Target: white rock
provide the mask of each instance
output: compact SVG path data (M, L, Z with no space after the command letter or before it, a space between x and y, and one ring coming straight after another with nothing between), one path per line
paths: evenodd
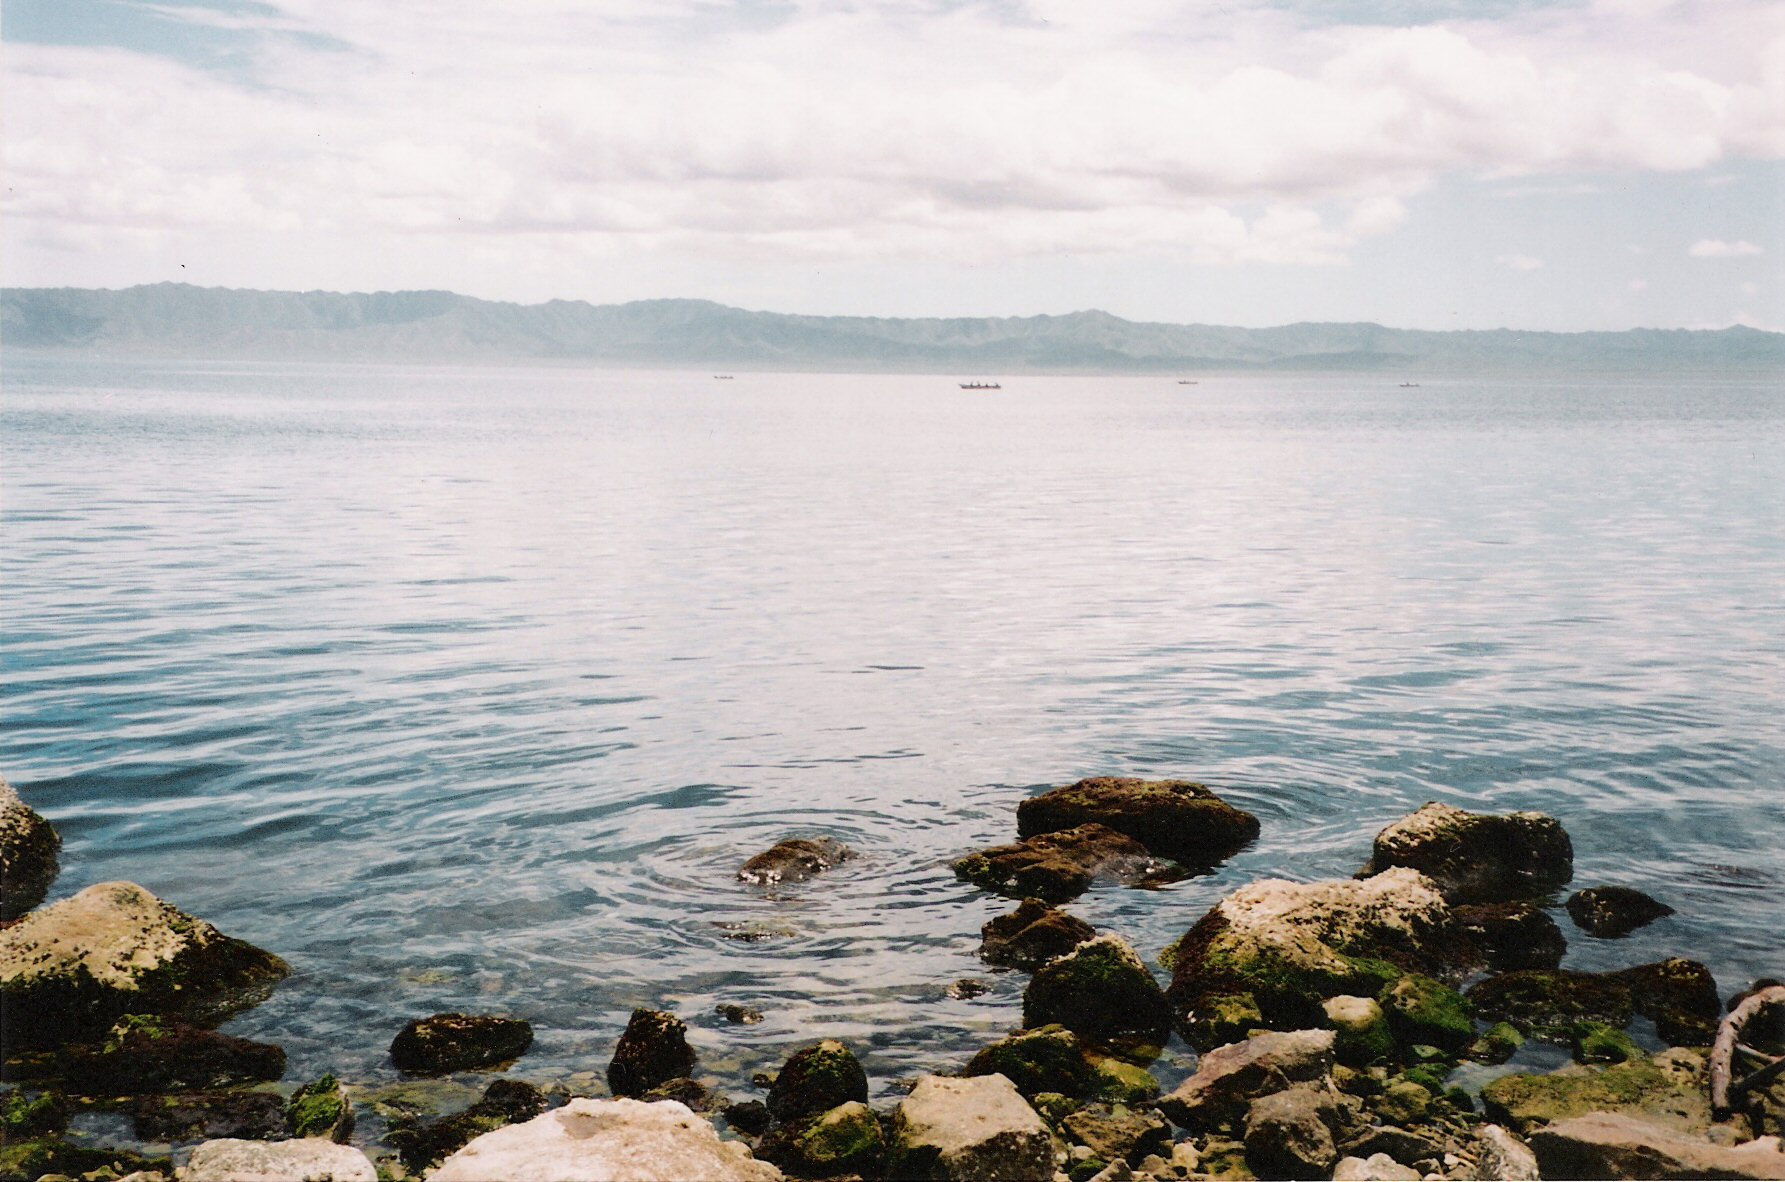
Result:
M742 1142L722 1142L710 1123L676 1101L574 1099L561 1109L482 1135L448 1158L429 1176L430 1182L502 1182L506 1180L574 1182L779 1182L783 1174L771 1164L756 1161Z
M915 1177L952 1182L1022 1182L1053 1179L1052 1133L1004 1075L992 1074L968 1078L925 1076L899 1105L894 1116L887 1172L888 1177Z
M1413 1182L1421 1177L1418 1171L1402 1165L1384 1153L1375 1153L1368 1158L1346 1157L1339 1161L1332 1174L1333 1182Z
M1785 1153L1780 1153L1778 1139L1771 1137L1730 1148L1624 1115L1591 1113L1555 1123L1531 1134L1531 1147L1545 1177L1589 1178L1594 1177L1674 1179L1716 1178L1776 1180L1785 1178Z
M1529 1147L1500 1125L1488 1124L1480 1127L1475 1134L1477 1163L1469 1178L1481 1180L1499 1180L1503 1182L1537 1182L1540 1176L1537 1160Z
M309 1138L274 1142L227 1139L207 1141L194 1148L186 1166L177 1172L178 1182L377 1182L377 1170L362 1151L323 1139Z

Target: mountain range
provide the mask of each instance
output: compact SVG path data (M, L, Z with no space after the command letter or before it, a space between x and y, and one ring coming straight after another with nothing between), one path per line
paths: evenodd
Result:
M881 370L991 375L1021 372L1188 372L1245 369L1340 369L1421 372L1536 371L1785 373L1785 335L1738 326L1721 330L1635 329L1620 332L1420 331L1363 323L1302 323L1263 329L1128 321L1100 311L1004 318L892 318L796 315L745 310L703 300L655 299L608 306L561 300L532 305L488 301L442 291L357 293L256 291L162 283L121 289L16 288L0 293L0 343L7 349L148 358L474 362L543 362L834 371Z

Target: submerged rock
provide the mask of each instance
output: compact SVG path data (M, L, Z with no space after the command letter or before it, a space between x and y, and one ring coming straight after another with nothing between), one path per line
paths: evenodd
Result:
M280 1047L222 1034L173 1019L129 1015L116 1024L100 1045L70 1048L61 1056L60 1069L70 1090L87 1094L122 1095L171 1091L199 1091L276 1080L284 1074L287 1056Z
M1102 825L1088 824L1071 829L1039 835L1013 844L991 847L955 861L953 868L956 876L990 891L1018 898L1034 897L1049 903L1062 903L1077 897L1099 880L1134 886L1168 879L1173 872L1170 867L1153 858L1139 842Z
M925 1075L896 1109L891 1122L886 1171L888 1178L932 1180L936 1182L992 1182L1052 1179L1054 1173L1052 1133L1008 1079L995 1075L958 1079Z
M1212 996L1250 994L1270 1025L1312 1025L1322 1022L1321 1001L1338 995L1374 996L1408 970L1441 972L1459 952L1449 909L1430 881L1414 870L1397 867L1365 880L1300 883L1267 879L1248 884L1219 901L1176 945L1174 974L1168 993L1186 1037L1197 1007Z
M179 1172L180 1182L323 1182L378 1182L377 1172L370 1160L358 1149L317 1138L276 1142L230 1139L210 1140L194 1148L186 1165Z
M125 1014L175 1014L212 1017L253 1000L252 991L286 975L290 968L278 957L218 931L215 927L184 913L131 882L110 882L89 887L72 897L32 913L0 932L0 1039L10 1051L38 1049L99 1037Z
M1604 975L1557 969L1553 970L1524 970L1493 976L1470 987L1465 994L1479 1016L1490 1021L1505 1021L1525 1033L1565 1043L1574 1027L1583 1022L1598 1022L1622 1029L1634 1014L1632 996L1625 985Z
M1160 1108L1174 1123L1185 1129L1211 1131L1234 1125L1244 1117L1252 1100L1296 1083L1322 1081L1329 1076L1334 1065L1335 1034L1330 1030L1304 1030L1291 1032L1268 1032L1207 1052L1200 1059L1195 1073L1158 1102Z
M1057 1023L1084 1037L1100 1042L1127 1036L1161 1046L1170 1035L1171 1007L1164 993L1132 948L1118 936L1108 935L1087 941L1037 969L1025 992L1023 1004L1023 1025L1033 1028Z
M399 1154L408 1169L416 1173L440 1161L478 1137L503 1127L532 1119L547 1110L547 1099L538 1089L522 1081L499 1079L492 1082L477 1102L462 1112L423 1124L393 1127L384 1138Z
M257 1140L281 1139L286 1131L284 1101L275 1093L256 1091L227 1091L170 1094L139 1097L131 1107L134 1135L144 1142L170 1142L221 1138Z
M753 1008L734 1003L721 1003L715 1006L715 1013L732 1024L751 1025L761 1023L764 1019L762 1012Z
M1776 1136L1729 1147L1627 1116L1598 1112L1562 1120L1531 1135L1531 1148L1545 1178L1730 1179L1785 1179L1785 1155Z
M1089 923L1051 906L1037 898L1026 898L1015 911L994 918L983 925L980 956L989 963L1029 970L1034 970L1053 958L1068 953L1081 942L1095 937L1096 931Z
M516 1058L527 1050L534 1038L530 1024L522 1020L489 1015L468 1015L460 1013L442 1013L409 1022L391 1043L389 1051L393 1064L401 1070L419 1074L440 1074L492 1065Z
M1384 828L1375 838L1372 857L1359 876L1368 877L1395 867L1411 867L1432 879L1449 903L1484 903L1531 899L1571 880L1574 854L1569 836L1555 819L1533 811L1499 815L1474 813L1431 801L1415 812Z
M1577 891L1566 901L1566 911L1577 926L1595 937L1608 938L1620 937L1655 920L1674 913L1674 909L1635 889L1617 886L1605 886Z
M607 1072L609 1087L617 1097L638 1097L666 1081L693 1075L696 1054L686 1041L686 1026L679 1018L666 1012L641 1008L634 1010L618 1042Z
M776 1077L767 1097L768 1109L778 1122L792 1122L827 1111L849 1102L865 1102L869 1096L865 1072L852 1052L841 1042L826 1039L807 1047L792 1055Z
M344 1088L332 1074L327 1074L301 1087L286 1101L285 1116L290 1134L295 1137L325 1137L340 1143L347 1143L353 1131L355 1122L352 1105Z
M1497 972L1531 969L1552 969L1559 965L1566 951L1566 939L1556 922L1540 907L1524 902L1460 905L1452 908L1459 932L1475 946L1485 967Z
M61 840L53 826L21 800L4 776L0 776L0 921L16 919L28 912L42 901L58 874Z
M829 837L786 839L747 860L736 874L740 881L761 885L802 882L854 856L848 845Z
M660 1182L700 1179L704 1182L780 1182L780 1170L756 1159L742 1142L722 1142L711 1124L674 1101L647 1103L631 1099L601 1100L579 1098L552 1112L480 1136L448 1158L429 1176L430 1182L490 1182L494 1179L550 1179L554 1182L610 1182L615 1179Z
M729 1097L714 1091L696 1080L684 1077L670 1080L656 1086L638 1098L648 1101L671 1100L681 1103L696 1113L710 1113L723 1112L731 1103Z
M1709 1046L1714 1040L1722 1011L1717 985L1708 968L1700 962L1678 957L1604 974L1607 978L1629 989L1635 1012L1654 1020L1658 1036L1674 1046Z
M1136 778L1092 777L1022 801L1018 807L1018 835L1025 838L1072 829L1088 823L1100 824L1137 840L1152 853L1190 867L1212 867L1242 849L1260 833L1258 818L1227 803L1201 783L1173 780L1150 781Z

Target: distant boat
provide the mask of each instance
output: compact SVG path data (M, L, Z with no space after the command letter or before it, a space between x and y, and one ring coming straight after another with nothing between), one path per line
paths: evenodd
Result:
M714 380L733 380L733 375L727 374L715 374L713 376Z
M1196 385L1199 383L1195 380L1185 379L1180 379L1176 384L1183 385Z
M994 382L965 382L959 383L959 387L964 390L1001 390L1001 384Z
M1403 388L1418 388L1420 384L1411 382L1403 382L1399 384Z

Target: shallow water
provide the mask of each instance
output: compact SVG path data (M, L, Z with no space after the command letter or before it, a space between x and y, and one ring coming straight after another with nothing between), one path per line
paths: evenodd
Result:
M1014 803L1046 785L1097 773L1198 777L1264 820L1262 839L1215 874L1154 891L1094 890L1073 909L1154 957L1223 893L1252 878L1349 875L1379 827L1426 800L1557 814L1577 845L1576 885L1623 883L1653 892L1680 912L1618 942L1570 933L1570 965L1602 969L1681 953L1708 961L1725 992L1785 968L1785 730L1785 396L1774 381L1425 381L1415 390L1369 375L1023 379L983 395L928 377L635 373L585 370L58 363L9 360L1 419L5 684L0 767L67 842L54 897L123 877L292 960L297 975L228 1030L285 1044L296 1080L331 1069L362 1082L393 1078L383 1050L406 1019L447 1008L516 1013L539 1032L514 1074L540 1080L603 1067L631 1006L668 1006L689 1019L707 1072L736 1078L820 1035L852 1042L883 1094L898 1076L949 1066L1018 1019L1022 975L990 973L975 957L980 923L1011 906L954 880L950 858L1014 834ZM768 895L733 881L738 863L782 836L840 835L863 856L811 884ZM711 1013L721 999L764 1009L763 1025L730 1027ZM953 1002L943 988L966 974L993 980L990 995Z

